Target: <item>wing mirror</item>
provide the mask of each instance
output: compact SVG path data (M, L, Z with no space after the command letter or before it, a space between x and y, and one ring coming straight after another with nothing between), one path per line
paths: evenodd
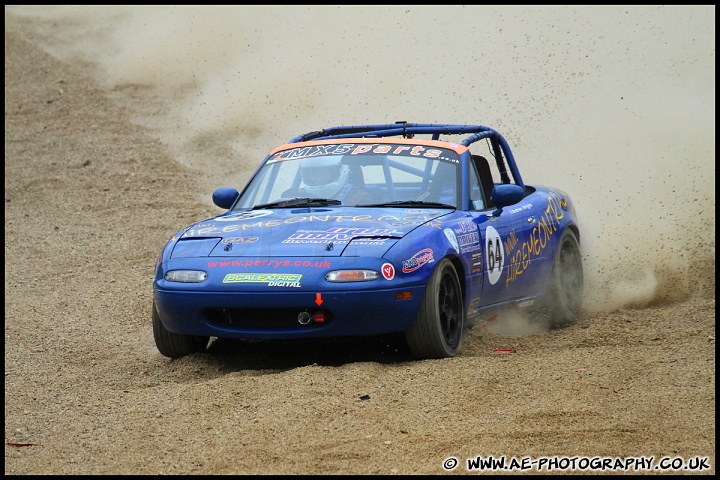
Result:
M513 184L501 184L494 187L491 194L492 199L497 209L493 212L493 216L497 216L501 213L503 208L520 202L524 197L525 192L523 187Z
M239 196L239 192L235 188L229 187L221 187L213 192L212 199L214 204L219 207L225 209L230 209L233 204L238 196Z

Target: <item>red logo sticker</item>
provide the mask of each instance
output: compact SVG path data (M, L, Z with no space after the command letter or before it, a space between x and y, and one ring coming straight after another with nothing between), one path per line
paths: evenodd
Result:
M383 277L387 280L391 280L394 278L395 274L395 270L392 264L388 263L384 263L381 268Z

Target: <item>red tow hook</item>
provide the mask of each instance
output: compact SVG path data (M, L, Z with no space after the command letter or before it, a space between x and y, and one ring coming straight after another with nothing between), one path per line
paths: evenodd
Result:
M322 310L316 310L314 314L314 319L316 323L324 323L325 321L325 312Z

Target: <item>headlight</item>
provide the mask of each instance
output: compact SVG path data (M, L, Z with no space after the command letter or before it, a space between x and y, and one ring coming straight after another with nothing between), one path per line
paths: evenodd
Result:
M187 270L173 270L165 273L165 279L172 282L195 283L203 282L208 278L207 273L203 271Z
M378 279L380 275L379 272L372 270L338 270L329 272L325 275L325 279L329 282L356 282L369 281Z

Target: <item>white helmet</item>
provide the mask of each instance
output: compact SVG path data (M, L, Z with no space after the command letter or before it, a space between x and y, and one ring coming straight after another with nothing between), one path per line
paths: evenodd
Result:
M302 176L302 180L301 187L309 194L315 197L325 198L329 198L338 193L342 187L346 184L349 173L349 166L341 164L341 157L320 156L318 157L309 157L301 160L300 168Z

